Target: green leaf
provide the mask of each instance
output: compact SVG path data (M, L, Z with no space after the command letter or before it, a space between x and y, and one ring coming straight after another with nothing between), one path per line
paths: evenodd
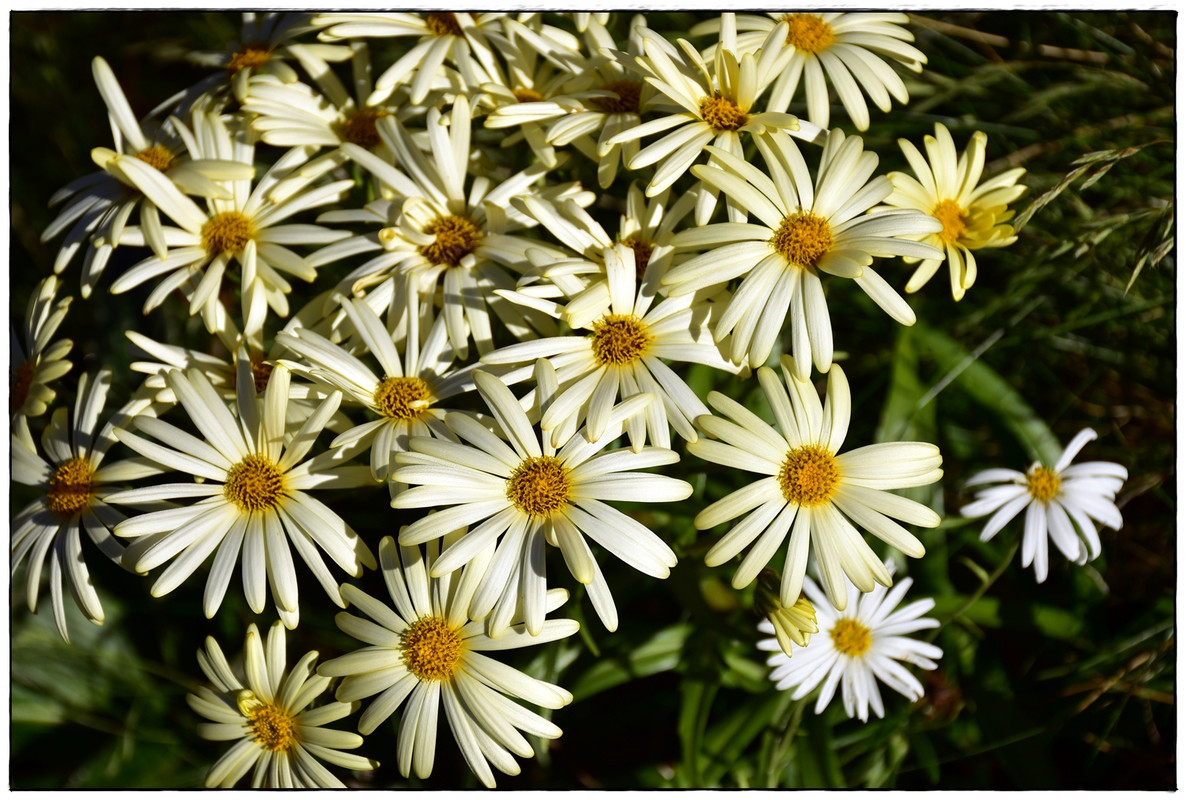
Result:
M662 629L624 657L603 653L600 661L573 682L571 690L575 700L584 700L598 693L635 679L673 669L679 665L684 644L692 627L689 623L681 623Z

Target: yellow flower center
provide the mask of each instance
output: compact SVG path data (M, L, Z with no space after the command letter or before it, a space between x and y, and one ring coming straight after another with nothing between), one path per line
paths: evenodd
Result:
M712 97L705 97L700 101L700 110L701 116L716 132L735 131L745 125L748 120L748 114L739 107L734 101L717 94Z
M223 495L242 510L248 512L271 510L286 493L284 476L268 458L262 455L254 454L248 456L228 470Z
M134 157L164 173L176 164L176 158L170 150L160 145L155 145L134 154Z
M515 89L513 93L518 103L538 102L543 100L543 95L533 89L527 88Z
M249 689L240 690L236 698L239 709L248 719L255 741L267 750L288 752L293 749L298 740L295 716L272 704L264 703Z
M786 43L809 53L817 53L829 47L835 39L835 35L830 25L817 14L803 13L786 14L783 18L789 25Z
M938 203L930 214L943 224L943 229L939 234L940 238L947 244L953 244L957 242L965 231L966 224L963 210L957 202L948 198Z
M624 245L631 248L634 253L635 261L636 279L640 283L653 253L654 245L649 241L637 239L632 237L620 242Z
M620 365L634 362L645 354L653 338L642 321L634 315L621 315L609 314L594 322L591 336L593 353L595 358L599 364Z
M627 80L618 80L602 86L601 90L612 92L618 96L616 98L604 97L593 98L590 103L604 113L638 113L642 85L639 81Z
M254 388L257 393L263 392L266 388L273 370L273 365L265 362L259 357L252 357L250 360L253 377Z
M567 470L556 457L542 456L525 459L514 471L507 481L507 496L517 508L533 517L546 516L568 505L572 486Z
M373 398L379 412L388 417L401 420L418 418L430 404L431 396L427 383L416 377L390 377L384 379L375 390Z
M853 619L846 618L838 621L830 632L834 646L840 653L851 656L858 657L867 652L871 645L871 632L869 628Z
M266 44L259 42L246 45L241 51L233 53L227 64L228 75L233 76L243 69L259 67L268 62L271 56L269 49Z
M482 237L482 232L472 221L464 217L452 215L438 219L428 226L425 232L435 235L435 241L420 248L420 253L434 265L458 266L462 258L474 251Z
M57 468L50 480L46 496L46 502L50 511L64 520L70 519L90 506L95 492L94 470L85 458L78 457L65 462Z
M378 145L381 140L376 124L377 119L388 116L389 112L381 109L364 108L356 111L348 115L342 126L341 135L344 140L369 150Z
M12 383L11 412L15 414L24 406L35 375L35 367L31 361L26 361L17 368L13 375Z
M454 13L444 12L435 12L428 14L426 21L431 32L437 36L443 36L447 35L462 36L462 30L458 21Z
M255 236L255 228L250 218L238 211L230 211L217 214L205 223L201 230L202 245L212 258L226 252L240 253Z
M401 653L408 669L421 680L436 681L449 679L457 670L463 651L462 641L459 630L448 625L444 620L434 617L424 617L411 625L401 636Z
M1048 502L1059 494L1061 484L1061 479L1055 471L1041 466L1036 466L1030 470L1026 477L1028 491L1037 501Z
M816 445L807 445L790 451L780 470L778 478L781 491L786 501L809 507L824 504L830 500L839 482L840 476L834 456L824 449Z
M834 243L830 226L826 220L809 212L799 212L785 218L769 243L789 262L806 269L814 269L820 258L828 252Z

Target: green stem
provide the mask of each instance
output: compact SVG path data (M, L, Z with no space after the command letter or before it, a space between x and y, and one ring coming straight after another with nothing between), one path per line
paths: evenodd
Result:
M1011 562L1019 547L1019 542L1014 542L995 569L968 598L959 608L940 621L940 626L932 631L929 636L925 637L928 641L932 641L939 632L951 622L963 615L969 608L982 598L987 591L1003 573Z
M791 702L783 716L785 721L783 721L784 731L772 752L766 766L764 777L764 783L767 788L778 788L779 777L784 761L784 757L798 731L806 704L806 700L800 699Z

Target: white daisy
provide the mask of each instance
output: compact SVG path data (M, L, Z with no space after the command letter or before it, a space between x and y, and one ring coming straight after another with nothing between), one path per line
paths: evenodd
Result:
M927 670L935 669L943 651L935 645L910 638L906 634L940 626L936 619L921 616L935 607L933 598L915 601L901 609L897 608L912 584L912 579L906 576L891 591L882 586L864 594L847 582L848 612L843 614L830 607L821 591L809 577L803 588L818 610L819 631L805 647L795 648L794 658L783 652L775 638L759 642L759 649L774 652L767 662L773 669L770 677L781 691L796 687L792 699L802 699L817 687L821 687L814 709L818 715L829 705L839 684L845 713L866 723L871 708L878 717L886 716L878 682L883 683L912 701L920 700L924 693L923 685L899 662L905 662ZM758 629L765 633L774 633L773 628L765 620Z
M1004 247L1016 241L1013 229L1007 222L1014 214L1007 206L1026 192L1026 187L1015 184L1025 172L1024 167L1009 170L979 185L983 167L987 137L982 131L975 132L967 149L958 156L950 132L942 123L935 123L935 136L924 137L927 159L908 140L900 139L899 143L918 179L897 171L889 174L894 190L884 201L888 206L918 210L936 218L943 226L940 232L911 237L932 244L944 252L950 270L952 295L957 302L973 284L977 275L977 264L971 250ZM944 258L922 260L906 286L906 292L916 292L936 273ZM906 257L907 264L917 262L918 258Z
M782 48L792 54L789 63L773 83L768 103L770 110L785 111L793 99L800 81L804 80L808 120L824 129L830 122L828 83L834 88L849 117L860 132L869 129L869 113L862 90L881 111L890 111L892 98L903 104L910 100L905 84L885 58L917 74L928 60L923 53L908 43L914 36L902 26L909 20L904 13L797 13L770 14L770 18L743 14L736 17L738 47L741 52L748 52L766 45L770 31L783 24L787 26ZM715 31L720 23L714 20L694 27L693 34Z
M58 408L42 436L42 447L49 460L43 459L38 453L26 422L21 418L14 426L11 441L11 475L15 482L39 488L44 494L22 509L12 519L11 566L13 574L28 556L25 591L29 611L36 612L43 564L47 553L50 557L50 589L54 619L64 640L69 641L64 602L63 579L80 611L92 622L101 626L105 617L98 595L90 577L81 548L81 530L109 558L119 563L124 549L109 530L125 516L105 502L112 488L132 479L158 474L162 470L138 457L101 465L113 439L112 424L119 424L142 403L131 404L95 435L111 382L111 370L101 370L91 382L86 374L80 377L72 426L67 408Z
M503 13L468 13L432 12L422 16L413 13L391 12L378 13L330 12L313 16L313 25L324 28L319 37L327 41L366 37L418 37L418 42L379 76L367 104L376 105L387 101L399 86L407 84L412 104L420 104L428 94L433 81L447 61L459 72L464 87L474 91L497 70L493 49L487 39L488 34L502 31Z
M482 357L482 363L498 365L533 364L538 358L547 358L556 371L562 389L541 419L541 430L550 433L553 447L569 440L583 423L590 441L600 439L606 432L615 401L644 393L654 394L655 401L626 423L630 441L637 452L646 440L657 447L670 448L669 426L689 442L698 438L691 421L709 411L666 361L697 363L735 373L737 368L723 359L712 340L710 329L711 306L691 294L656 302L658 262L647 267L651 274L638 281L633 249L621 243L603 250L608 289L600 307L590 308L573 335L542 338L502 348ZM502 376L510 384L527 377L530 367Z
M487 561L475 561L464 569L431 577L438 547L397 547L389 535L379 545L381 567L394 608L346 583L341 594L369 619L342 612L335 617L341 630L369 645L323 664L317 670L322 675L344 678L335 693L339 700L350 702L377 695L360 718L359 731L368 735L402 705L397 750L400 773L427 779L434 765L438 721L442 704L453 736L472 772L488 787L496 785L490 765L508 775L519 774L514 755L529 759L535 752L523 733L546 739L558 738L562 731L550 721L517 703L516 699L554 710L571 702L573 695L559 687L528 676L485 653L534 645L565 638L578 631L578 622L566 619L547 620L533 636L519 623L494 640L466 613L477 581ZM546 612L561 606L567 596L563 589L548 592Z
M248 625L242 669L233 669L215 640L207 636L205 648L198 651L198 664L214 688L203 685L185 697L191 709L211 722L198 724L198 735L212 741L237 741L207 772L206 788L231 788L250 770L252 774L252 788L345 788L344 784L320 762L324 761L349 770L368 771L378 766L378 761L341 751L357 749L364 741L358 734L323 727L356 711L360 703L331 702L308 708L331 685L331 679L316 674L317 651L306 653L290 670L286 670L285 629L279 621L272 625L265 645L255 623Z
M888 177L871 178L878 164L877 155L863 150L862 139L834 129L826 140L815 182L794 140L780 132L754 138L767 166L766 172L724 150L713 150L717 164L691 168L696 177L724 192L759 221L747 223L721 223L680 232L673 238L676 248L710 249L671 269L663 279L673 297L741 277L741 282L716 324L715 337L719 343L732 333L728 356L737 363L746 357L753 368L765 362L786 326L790 328L792 349L800 379L808 376L812 361L821 373L831 365L833 349L832 330L820 272L851 279L896 321L910 326L916 320L913 311L885 280L868 267L875 257L910 255L927 258L941 255L933 246L897 237L936 232L942 228L938 220L916 211L896 210L866 214L893 191Z
M395 454L406 450L411 436L432 436L455 439L443 421L447 412L439 403L473 387L469 372L453 369L453 354L449 346L442 318L425 318L408 326L408 335L401 343L404 355L402 359L392 334L365 301L342 300L342 306L366 348L379 363L381 370L377 375L363 361L317 333L303 328L277 334L277 342L309 362L309 369L298 362L282 361L286 366L342 393L349 399L371 410L378 418L351 427L332 441L331 448L346 448L342 456L350 457L369 449L372 475L376 481L385 481L394 465ZM393 498L403 486L393 481L389 486Z
M973 475L965 485L996 484L977 491L974 501L960 508L961 515L971 518L992 514L980 535L981 541L988 541L1021 511L1026 510L1021 552L1023 568L1033 564L1037 582L1042 583L1048 575L1048 537L1068 560L1082 565L1100 555L1100 542L1096 522L1118 530L1124 522L1114 500L1128 475L1126 467L1110 462L1090 462L1072 465L1071 461L1087 443L1098 437L1092 429L1084 429L1075 436L1051 468L1035 462L1026 473L1000 468L986 470Z
M618 618L610 592L585 537L589 538L634 568L655 578L666 578L676 563L675 553L653 531L603 501L674 502L688 498L692 490L687 482L662 475L631 471L678 462L678 454L658 447L600 452L621 434L623 421L651 400L649 395L635 395L612 411L603 436L592 442L580 431L558 448L536 432L518 400L500 380L482 371L474 372L475 384L498 424L499 436L466 414L448 414L446 423L464 444L426 438L412 438L409 452L398 454L394 478L414 486L395 497L394 508L443 508L406 527L400 534L401 544L411 545L435 540L463 526L476 525L446 549L431 573L438 577L463 565L498 541L493 563L472 600L470 617L487 620L490 635L497 636L520 615L533 635L544 627L546 585L545 542L560 548L567 567L579 583L586 584L595 610L607 629L615 630ZM538 408L546 415L558 392L555 373L542 358L536 366Z
M219 290L233 260L241 266L241 298L244 334L257 335L270 308L283 318L288 314L287 296L292 288L281 272L312 282L316 275L315 267L288 246L324 244L348 237L348 233L308 224L281 224L291 216L341 199L354 183L349 179L315 185L323 169L299 169L308 159L311 149L296 147L280 157L264 176L255 181L236 181L231 185L232 199L208 198L205 207L199 206L147 164L131 157L117 156L109 164L109 169L141 190L180 227L163 229L170 249L163 258L155 254L128 269L110 287L117 295L149 280L165 275L146 299L145 312L153 310L172 290L189 285L190 314L201 313L209 331L216 331L220 310ZM203 143L222 158L246 164L253 163L254 147L241 133L233 134L216 114L197 114L194 119ZM143 244L147 232L131 227L122 234L124 243Z
M696 425L722 442L703 438L688 445L689 452L709 462L767 476L710 505L696 516L694 525L701 531L744 515L708 552L705 559L709 566L721 565L754 543L733 576L734 589L749 585L786 539L786 562L782 576L780 603L789 607L799 597L806 570L810 544L830 600L842 611L846 605L845 576L866 593L877 583L890 586L891 576L852 523L859 525L907 555L916 558L925 554L922 543L893 519L925 527L937 527L941 517L926 506L884 490L932 484L942 476L940 451L932 444L914 442L873 444L838 455L848 430L851 408L848 382L838 364L829 369L826 403L821 403L812 382L798 378L793 359L783 355L781 363L785 388L771 368L762 367L756 374L776 419L777 430L735 401L719 393L709 393L708 404L729 418L701 417Z
M199 498L194 503L131 517L115 526L115 535L134 539L123 556L125 565L143 574L173 559L151 587L154 598L170 593L214 553L203 599L204 612L211 618L221 604L241 549L243 556L242 576L247 603L254 613L262 613L269 587L280 617L290 629L299 622L298 585L290 547L294 547L334 602L345 605L319 551L323 550L340 568L356 578L375 563L372 552L339 516L310 494L308 490L373 485L367 467L340 466L338 454L330 452L302 461L341 400L340 393L331 394L295 432L285 420L289 394L289 371L280 365L271 372L261 403L250 381L238 381L235 416L200 370L171 371L165 379L205 441L163 421L142 415L135 418L135 426L163 444L117 429L116 437L138 453L174 471L191 474L201 482L160 484L109 495L108 502L122 503Z
M676 107L672 113L619 133L609 141L620 144L675 128L639 151L628 161L631 170L659 164L646 190L649 197L665 189L685 174L708 145L744 159L741 133L791 132L813 141L820 131L802 126L796 117L782 112L753 112L754 104L790 56L779 56L779 47L764 48L757 56L749 53L739 56L724 47L718 48L711 69L687 41L678 40L682 52L650 29L641 29L645 55L630 58L623 53L619 56ZM699 191L696 218L698 226L706 224L716 204L716 191ZM731 220L744 221L743 206L731 205ZM772 40L781 36L781 29L771 32Z
M506 269L522 269L526 262L524 251L533 241L509 234L517 229L533 225L535 221L512 208L509 200L525 191L548 170L538 163L498 184L487 177L471 176L470 145L471 128L470 103L459 95L446 121L435 107L426 118L432 154L426 157L397 119L389 116L378 120L378 132L396 154L399 168L352 144L343 145L343 151L390 188L401 200L386 205L386 212L398 214L393 224L379 231L374 242L352 239L318 253L315 264L380 247L384 251L350 274L344 282L346 290L356 293L396 272L412 283L412 291L431 299L440 278L444 291L442 312L451 344L459 359L468 356L468 340L472 337L481 354L493 349L490 307L518 339L533 335L533 328L551 333L555 326L542 314L519 308L494 294L495 289L513 289L514 280ZM563 194L567 187L559 186L552 190Z
M30 299L20 337L15 330L10 333L10 355L11 381L10 410L15 419L39 416L45 413L56 396L56 391L47 384L69 373L73 363L65 359L74 344L70 339L53 339L69 308L72 298L65 297L55 301L55 296L62 282L52 275L39 282L36 292Z

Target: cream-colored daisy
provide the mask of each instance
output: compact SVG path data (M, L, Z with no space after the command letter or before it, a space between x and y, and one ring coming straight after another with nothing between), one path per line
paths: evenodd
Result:
M418 41L379 76L366 105L376 105L386 102L399 86L407 85L411 102L418 105L426 98L434 80L447 62L456 69L465 88L473 92L497 70L493 48L488 40L488 34L501 32L504 14L491 12L478 14L445 12L431 12L423 15L399 12L364 13L352 12L317 13L313 19L313 25L324 28L319 37L326 41L371 37L418 37Z
M833 359L832 328L820 273L851 279L897 322L910 326L916 320L913 311L882 277L868 267L875 257L909 255L928 258L939 254L932 246L899 237L936 232L942 227L936 219L916 211L900 210L866 213L891 193L893 187L884 175L870 180L878 164L877 155L864 151L862 139L834 129L827 138L814 182L796 144L782 132L754 138L767 166L766 172L726 151L713 150L717 163L692 168L698 178L724 192L758 221L747 223L721 223L680 232L672 240L676 247L707 251L672 268L663 278L673 297L738 278L742 279L717 321L714 334L718 344L732 334L726 353L735 363L747 359L752 368L764 363L788 326L798 377L806 380L813 360L818 371L827 371Z
M397 453L407 450L411 436L434 436L451 440L455 438L444 423L447 411L438 404L473 387L469 372L455 369L442 318L426 317L409 326L407 338L397 344L389 329L365 301L342 300L342 305L366 349L381 366L378 374L352 353L307 328L278 334L276 341L304 359L310 366L306 367L300 362L282 361L287 367L341 393L348 399L371 410L377 418L353 426L334 439L330 447L344 448L343 457L352 457L369 449L372 475L376 481L386 481ZM403 486L393 481L388 485L393 499Z
M280 618L291 629L299 620L297 577L290 547L295 549L335 603L344 606L336 584L320 553L324 551L339 568L356 578L376 564L369 548L335 512L311 495L311 490L373 485L367 467L343 466L333 451L305 459L326 422L337 409L342 395L335 392L295 431L286 421L290 377L287 368L276 366L260 399L252 382L238 381L235 415L200 370L171 371L165 379L203 439L164 421L142 415L135 418L135 426L158 443L126 430L115 430L116 437L136 452L172 471L193 475L199 481L170 483L133 489L109 495L108 502L123 504L197 499L192 503L130 517L115 527L114 534L134 540L126 550L123 564L142 574L173 560L151 587L154 598L173 591L213 554L214 558L203 598L203 611L211 618L220 606L242 551L244 594L254 614L263 612L269 588Z
M199 664L213 688L203 685L185 697L191 709L209 721L198 725L198 734L207 740L236 742L207 772L206 788L231 788L251 770L253 788L345 788L343 782L323 766L322 761L350 770L369 771L378 766L378 761L342 751L357 749L364 741L358 734L324 727L358 710L360 703L330 702L309 708L329 687L332 679L316 674L317 651L307 652L290 670L286 670L286 639L284 626L277 621L269 631L266 645L254 623L248 626L241 669L233 669L214 638L209 636L197 655Z
M568 619L548 619L534 635L519 621L494 640L467 614L471 597L487 561L473 562L464 569L433 576L438 549L434 541L422 547L398 547L389 535L379 543L380 564L393 607L346 583L341 594L368 618L342 612L335 618L341 630L369 645L320 665L319 674L343 678L335 694L340 701L352 702L376 695L359 720L359 732L368 735L402 705L396 754L402 775L428 778L434 766L438 721L442 705L452 734L472 772L488 787L496 785L491 766L506 774L517 775L520 771L514 755L530 759L535 751L523 733L549 740L560 737L562 731L550 721L515 701L520 700L554 710L572 701L572 695L561 687L537 680L497 660L486 653L541 644L569 637L578 630L578 623ZM546 612L561 606L568 595L563 589L548 592Z
M619 56L674 106L674 112L617 134L609 142L618 144L671 130L660 138L640 150L628 161L631 170L658 164L646 190L649 197L668 188L686 172L711 143L717 149L744 159L741 135L781 131L814 140L820 131L802 126L796 117L782 112L753 112L755 102L782 68L789 55L778 56L779 47L764 48L757 56L749 53L739 56L724 47L718 48L711 67L702 60L698 52L684 40L679 40L679 50L650 29L642 29L644 55L629 59L623 54ZM717 192L699 190L696 217L697 225L706 224L715 206ZM746 219L741 206L731 205L731 219L738 222ZM772 41L781 35L781 29L770 32Z
M112 70L105 60L98 56L91 62L94 79L106 106L115 141L114 148L97 147L92 150L92 158L102 171L75 180L51 196L50 206L64 203L63 208L41 235L43 243L69 229L55 259L54 273L62 273L80 249L84 252L81 283L82 297L89 297L133 213L139 208L139 222L145 240L159 258L165 256L167 246L157 208L136 186L123 179L118 171L109 169L112 160L121 155L132 157L156 169L184 194L229 198L231 193L219 182L230 180L249 180L255 172L252 165L216 158L204 158L191 152L188 146L193 140L191 131L174 116L162 122L137 121Z
M899 143L917 178L898 172L888 174L895 190L884 201L887 206L918 210L932 216L943 224L940 232L913 237L940 248L948 262L953 297L957 302L973 284L977 275L977 264L971 250L1004 247L1016 241L1013 228L1007 223L1014 215L1007 205L1025 193L1026 187L1016 183L1025 172L1024 167L1009 170L981 184L987 135L979 131L974 133L967 149L958 156L950 132L942 123L935 123L935 136L924 137L927 159L908 140L900 139ZM943 257L923 260L906 285L906 292L915 292L928 282L943 262ZM918 258L906 257L907 264L917 262Z
M380 134L396 154L399 168L352 144L341 149L401 198L384 206L389 213L398 212L395 221L375 234L376 242L349 240L318 254L315 263L370 249L376 243L384 251L350 274L344 281L345 289L355 293L396 273L410 281L411 291L431 300L439 280L443 285L442 314L453 350L461 360L468 356L468 340L472 338L481 354L494 349L490 308L518 339L554 331L554 324L543 314L519 307L494 294L497 289L514 289L514 279L508 271L522 269L526 262L524 251L534 241L510 234L536 222L511 207L510 200L528 188L548 170L539 163L499 183L481 175L471 175L470 146L471 126L470 103L459 95L447 119L433 108L426 118L432 152L426 157L397 119L389 116L377 121ZM568 186L553 186L555 193L564 194Z
M111 290L116 295L163 275L144 305L147 314L177 288L188 287L190 314L201 313L209 331L216 331L220 308L219 291L232 260L239 263L243 330L246 335L257 335L270 308L281 317L287 316L290 285L281 272L312 282L316 275L315 266L288 246L324 244L349 237L349 233L308 224L282 224L291 216L341 199L354 185L351 179L316 184L322 169L301 170L312 151L296 147L285 154L258 181L234 181L231 199L209 198L203 207L184 195L157 170L135 158L119 155L109 163L109 169L137 187L180 227L164 229L169 247L164 258L154 255L130 268L113 283ZM254 157L254 147L243 135L234 135L217 115L199 113L199 135L223 158L250 165ZM144 243L147 232L131 227L122 234L124 243Z
M846 580L847 610L843 613L831 607L813 580L806 578L804 590L818 609L819 632L807 644L795 648L795 658L784 652L774 652L766 662L773 668L770 677L780 690L795 689L791 699L802 699L817 687L821 687L814 708L816 714L822 713L833 699L837 688L841 687L844 710L848 717L868 721L870 707L879 718L886 715L878 684L883 683L913 702L923 698L923 686L899 661L927 670L934 670L943 651L935 645L913 639L904 635L939 626L938 620L923 616L935 606L932 599L916 600L903 608L897 608L913 583L907 576L891 590L879 585L866 594ZM781 645L775 639L759 642L759 648L768 651L780 651ZM765 633L772 633L769 623L763 622L758 629Z
M45 413L56 396L56 391L47 385L68 373L73 365L66 358L73 345L72 339L53 339L68 310L73 298L64 297L55 301L55 296L62 284L58 278L51 276L42 280L30 300L20 337L15 330L10 334L10 358L11 378L10 412L15 419L39 416Z
M505 347L483 356L483 364L530 366L502 377L507 384L525 378L535 360L546 357L555 369L561 390L540 420L541 430L550 434L552 447L571 439L582 424L590 441L600 440L608 428L612 410L618 400L649 392L656 399L640 414L627 420L627 429L633 449L640 450L646 440L660 448L670 448L669 426L689 442L698 438L692 421L709 411L667 362L696 363L735 373L738 368L723 359L710 334L712 306L691 294L656 302L657 264L647 266L653 273L638 281L633 249L621 243L603 250L608 291L600 308L590 309L582 326L571 335L542 338Z
M924 555L923 544L893 519L925 527L937 527L941 518L930 508L884 490L932 484L942 476L941 457L936 446L918 442L873 444L840 454L851 416L849 385L843 371L835 364L829 369L827 399L822 405L812 382L798 378L793 358L783 355L781 363L785 387L771 368L762 367L757 374L764 394L775 415L776 429L735 401L719 393L710 393L707 403L727 418L704 417L695 421L703 431L722 440L701 439L688 445L689 452L709 462L766 476L703 509L693 521L701 531L743 516L705 555L708 566L719 566L753 545L734 574L733 587L739 589L750 584L786 540L786 561L782 576L780 602L790 607L799 596L805 575L809 550L813 550L829 600L842 611L846 602L845 576L864 592L891 583L890 574L853 524L857 524L912 558Z
M1025 473L1009 469L997 468L976 473L967 481L966 486L994 484L978 490L973 501L960 509L961 515L971 518L992 514L980 535L981 541L988 541L1024 509L1026 513L1022 541L1022 567L1033 565L1037 582L1042 583L1048 575L1050 540L1068 560L1081 565L1099 556L1101 547L1096 522L1118 530L1124 522L1114 499L1128 476L1127 468L1111 462L1070 463L1080 450L1097 436L1092 429L1084 429L1078 433L1050 468L1036 461Z
M109 448L115 441L111 430L144 402L136 400L96 433L111 382L111 370L102 370L91 381L86 374L80 377L72 424L66 408L56 410L42 437L42 448L48 459L39 455L26 422L20 418L14 426L11 441L11 476L15 482L39 488L43 494L18 512L12 520L11 565L13 575L28 557L25 587L26 601L31 612L36 612L43 565L47 553L50 557L49 579L53 616L62 638L69 642L62 579L78 607L89 621L101 626L105 617L99 597L88 572L81 545L81 531L109 558L119 563L124 549L109 530L125 516L105 502L113 484L117 486L129 480L158 474L162 469L136 457L102 465Z
M763 569L759 575L754 604L757 611L765 617L759 628L768 633L774 633L777 645L788 658L792 655L792 644L805 648L809 643L811 635L818 632L815 608L809 599L803 593L790 605L784 605L781 600L780 578L772 569Z
M546 588L545 542L559 548L575 580L586 585L595 610L608 630L616 629L618 616L610 592L585 537L591 539L633 568L655 578L666 578L677 560L673 550L650 529L604 501L677 502L691 495L691 485L675 478L636 470L678 462L678 454L659 447L601 452L622 433L622 423L650 401L650 395L635 395L611 411L603 436L591 442L582 431L555 448L548 436L537 433L523 408L507 386L486 372L474 372L477 388L498 423L497 435L467 414L449 413L445 422L464 443L419 437L409 441L410 452L398 454L394 477L412 486L394 499L394 508L441 508L405 528L399 538L406 546L435 540L463 526L475 525L447 548L432 570L434 576L445 575L498 543L491 564L474 596L469 613L473 619L485 619L491 636L499 636L515 618L522 618L531 634L543 630ZM546 414L559 393L555 372L542 358L536 365L538 409Z
M786 111L793 99L800 81L804 81L808 121L825 129L830 126L829 82L835 90L846 112L859 131L868 130L870 120L864 94L882 111L890 111L892 98L903 104L910 100L905 84L886 59L918 74L927 61L926 56L910 44L914 36L903 27L909 19L904 13L791 12L765 17L741 14L736 17L738 51L747 52L769 45L769 33L783 24L787 25L782 47L792 54L789 63L773 83L768 101L769 110ZM693 27L693 34L715 31L720 23L715 20Z

